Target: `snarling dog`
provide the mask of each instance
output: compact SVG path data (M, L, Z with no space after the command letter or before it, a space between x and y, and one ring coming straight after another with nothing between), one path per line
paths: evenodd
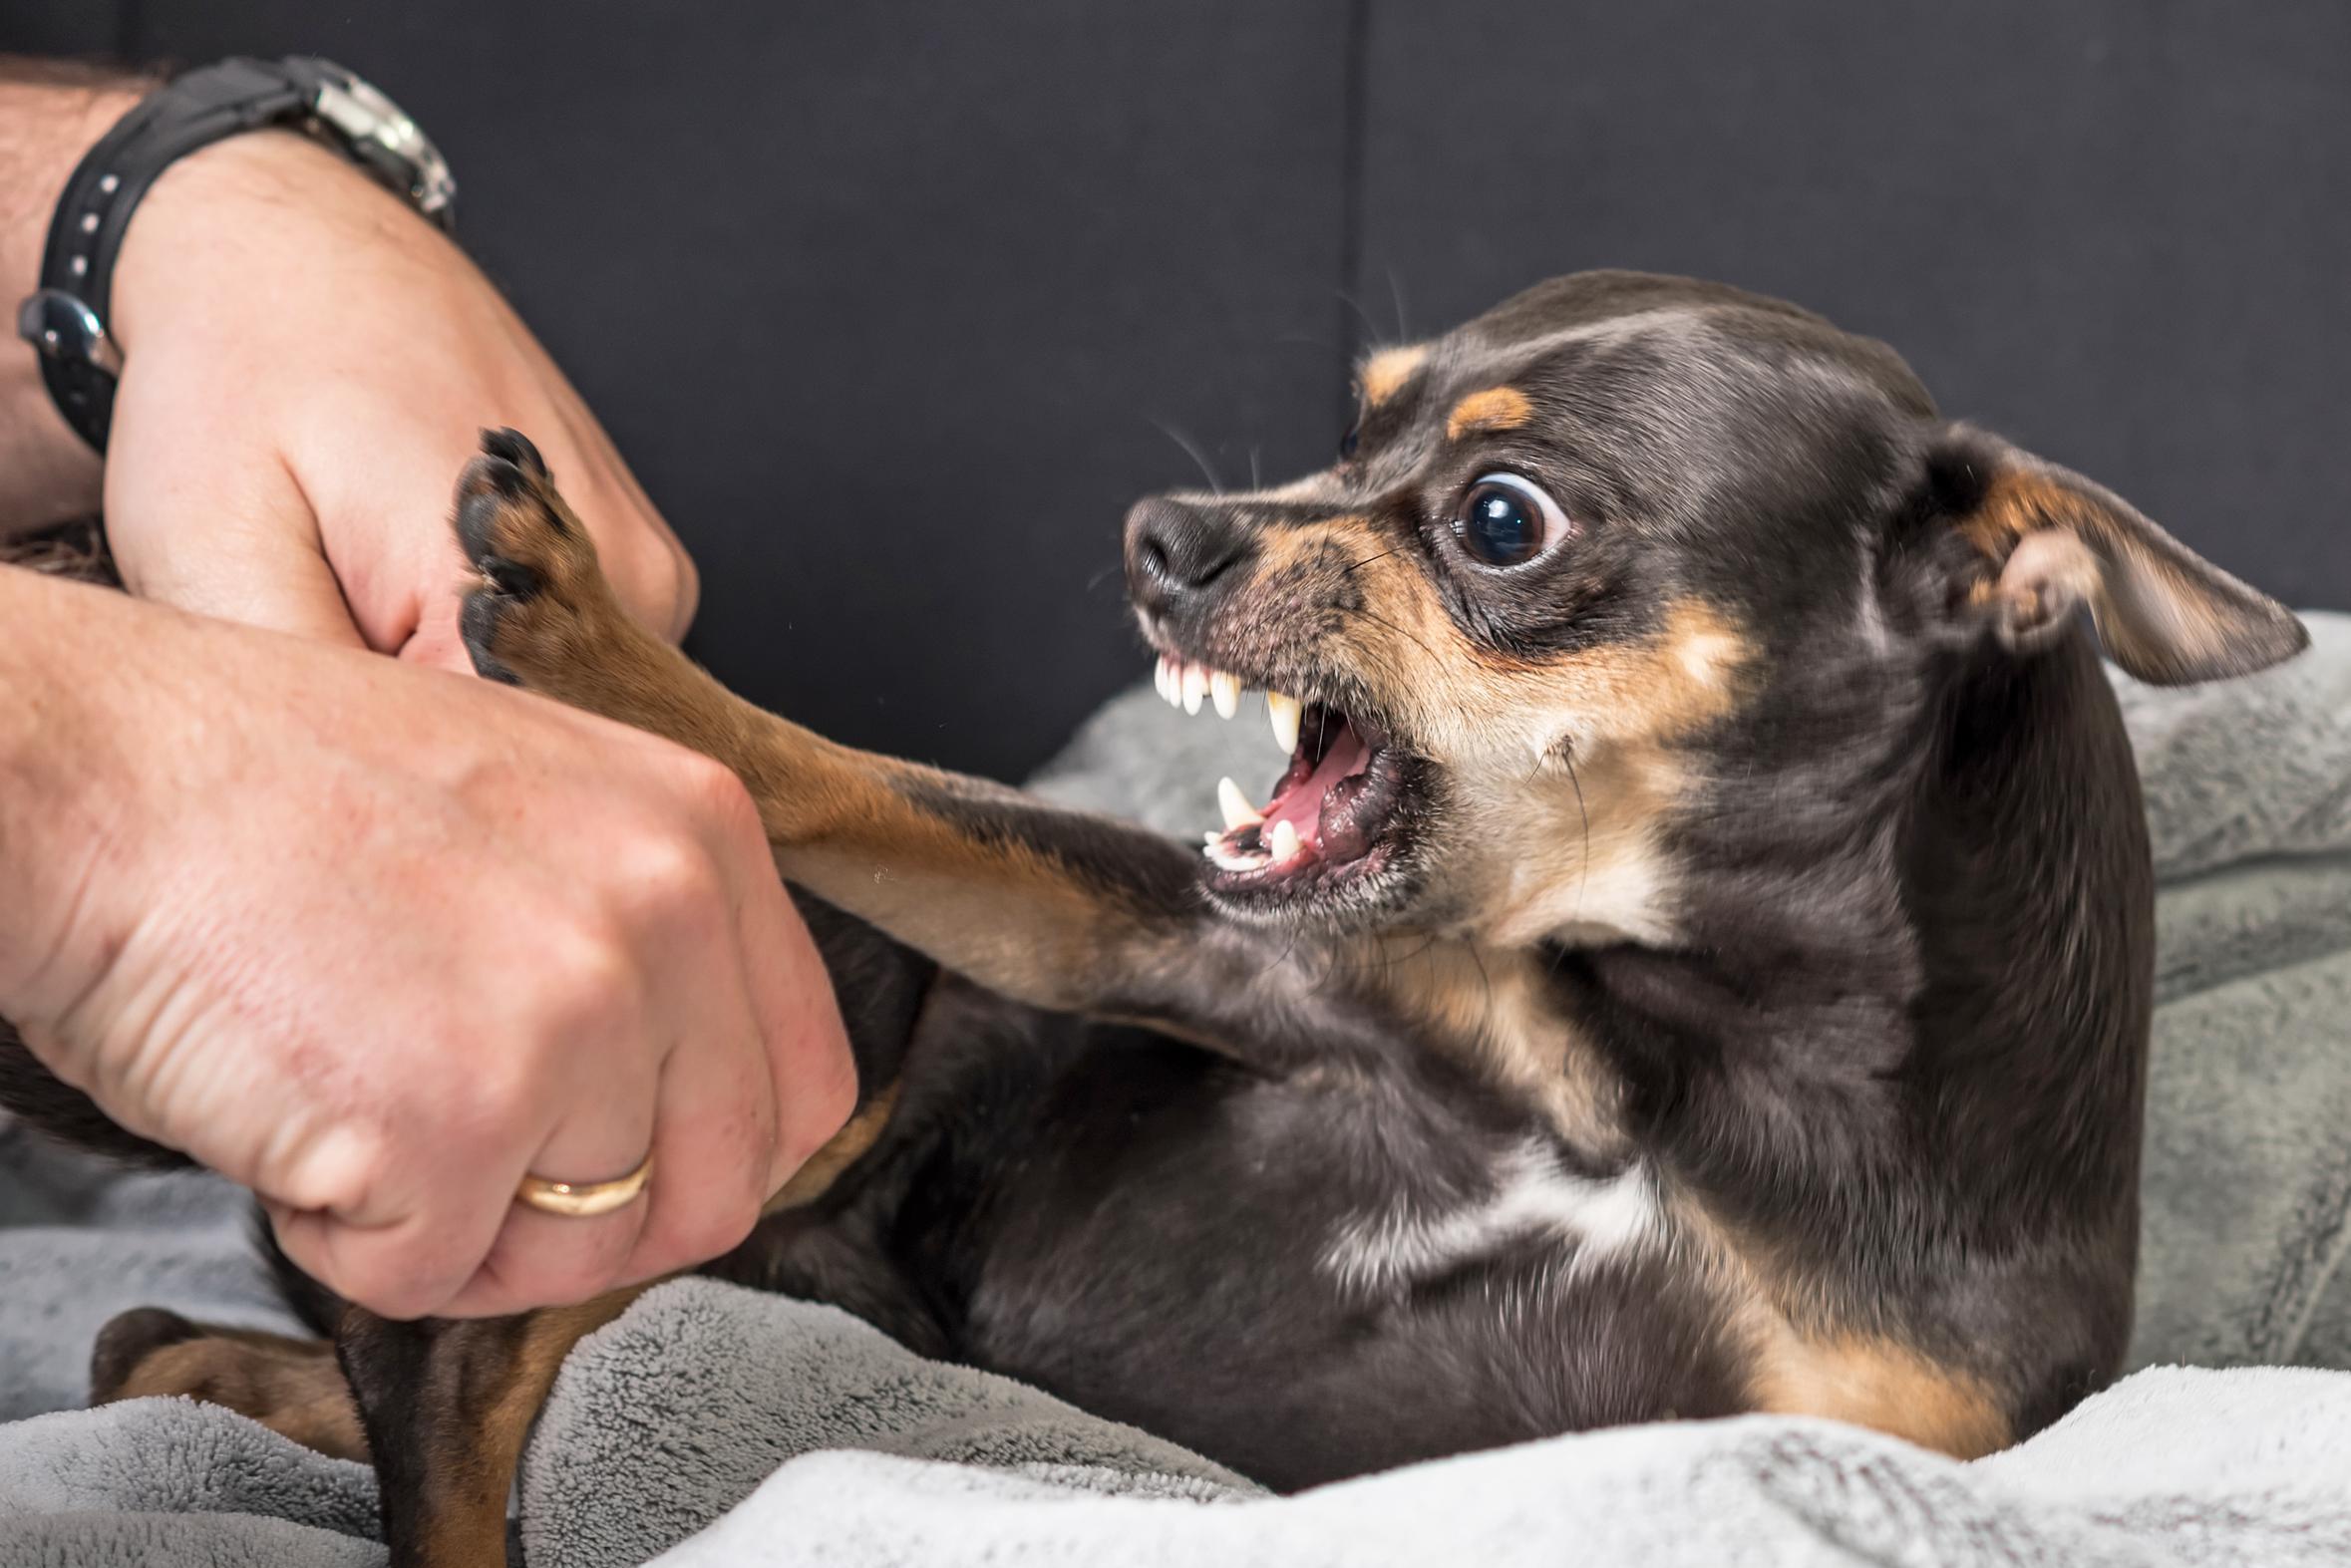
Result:
M1195 710L1261 687L1289 764L1261 807L1230 785L1205 853L1009 789L843 749L743 703L624 615L532 448L499 432L460 482L457 528L478 572L463 628L481 672L659 733L728 763L756 795L781 868L812 914L848 1015L863 1088L856 1117L716 1274L841 1303L920 1349L1014 1375L1289 1488L1440 1454L1609 1423L1775 1411L1848 1419L1965 1456L2030 1433L2117 1374L2130 1326L2153 940L2151 864L2133 761L2097 647L2145 681L2192 682L2252 672L2302 647L2300 624L2091 481L1941 417L1894 353L1780 302L1689 280L1598 272L1541 284L1442 339L1374 354L1337 464L1275 490L1147 499L1126 521L1127 581L1165 692ZM506 1487L523 1431L566 1348L623 1300L488 1323L389 1323L306 1294L335 1348L218 1335L154 1312L111 1325L99 1348L98 1395L203 1390L379 1465L396 1563L502 1562Z

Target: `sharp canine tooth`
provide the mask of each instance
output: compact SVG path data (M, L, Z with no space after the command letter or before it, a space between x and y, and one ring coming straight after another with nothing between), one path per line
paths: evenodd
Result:
M1227 831L1259 823L1263 820L1262 814L1255 809L1233 780L1227 777L1219 780L1217 790L1218 801Z
M1169 695L1170 674L1169 661L1165 655L1160 655L1155 666L1155 690L1164 701Z
M1274 737L1285 755L1293 753L1298 743L1302 708L1297 700L1282 693L1267 691L1267 709Z
M1197 715L1201 708L1206 688L1206 677L1203 667L1187 664L1184 669L1181 680L1181 702L1186 714Z
M1293 824L1286 820L1275 821L1270 833L1269 847L1272 860L1277 863L1287 861L1299 852L1300 842L1297 830Z
M1240 682L1236 676L1218 670L1209 676L1209 689L1214 708L1221 719L1230 720L1236 715L1240 691Z

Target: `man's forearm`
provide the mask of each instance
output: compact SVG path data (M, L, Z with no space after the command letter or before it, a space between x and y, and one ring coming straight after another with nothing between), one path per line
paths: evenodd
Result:
M113 805L101 784L117 774L118 727L108 718L109 667L118 661L134 618L165 616L111 592L55 579L23 568L0 566L0 999L20 1000L36 980L86 878L105 847Z
M32 350L14 339L16 305L36 287L50 217L68 177L85 152L140 98L150 85L133 76L0 56L0 304L8 329L0 341L0 537L98 510L101 467L97 457L64 422L47 395Z

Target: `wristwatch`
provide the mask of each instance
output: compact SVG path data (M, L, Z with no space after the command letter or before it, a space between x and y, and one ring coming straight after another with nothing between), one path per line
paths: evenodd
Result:
M121 357L107 325L113 267L134 209L155 178L176 158L232 135L269 127L295 129L342 153L445 231L453 225L456 185L445 160L422 131L386 96L350 71L321 58L296 56L274 62L238 57L187 72L141 101L85 156L68 181L49 229L38 289L19 307L18 330L38 354L47 388L66 421L102 455L106 450Z

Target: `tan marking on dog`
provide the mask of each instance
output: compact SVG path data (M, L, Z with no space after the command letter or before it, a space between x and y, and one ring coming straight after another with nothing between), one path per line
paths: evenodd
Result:
M832 1187L840 1176L867 1152L882 1133L898 1101L903 1080L892 1082L875 1095L788 1180L763 1208L763 1214L772 1214L813 1203Z
M1958 530L1994 568L1993 576L1970 584L1966 597L1973 607L2004 612L2013 631L2029 631L2081 604L2088 605L2108 655L2140 679L2168 682L2207 679L2266 666L2302 647L2303 633L2289 612L2196 556L2130 507L2026 460L1993 475L1977 508L1957 523Z
M1378 708L1447 769L1458 820L1470 825L1445 856L1447 934L1507 947L1539 941L1670 940L1674 933L1674 871L1660 848L1663 816L1688 792L1692 763L1679 744L1705 724L1734 711L1754 652L1746 636L1719 608L1692 596L1670 603L1651 635L1549 658L1512 658L1472 640L1454 621L1414 551L1399 550L1362 515L1342 513L1322 521L1263 530L1252 578L1237 588L1223 619L1228 633L1274 663L1344 668L1374 694ZM1363 604L1325 631L1319 611L1356 597Z
M1358 374L1358 384L1367 407L1376 407L1391 398L1425 363L1430 351L1428 345L1411 345L1382 349L1365 360Z
M1748 1344L1749 1399L1757 1411L1818 1416L1863 1425L1960 1458L1978 1457L2014 1441L2012 1423L1991 1387L1975 1373L1936 1360L1886 1334L1842 1321L1850 1309L1832 1299L1821 1281L1786 1263L1774 1249L1725 1223L1685 1190L1668 1195L1669 1227L1684 1266L1712 1290L1728 1315L1730 1328Z
M1426 1030L1430 1046L1458 1054L1534 1106L1557 1135L1580 1151L1597 1158L1626 1154L1630 1146L1622 1127L1624 1084L1568 1019L1551 1005L1538 961L1526 950L1479 949L1460 941L1399 932L1362 938L1346 954L1351 979L1366 984L1406 1018Z
M1447 437L1455 442L1474 432L1501 432L1520 428L1532 418L1532 404L1524 394L1511 387L1498 386L1464 396L1453 408L1447 421Z
M424 1494L416 1503L424 1525L422 1558L440 1568L504 1568L505 1561L505 1508L522 1444L568 1353L582 1338L615 1319L655 1281L615 1291L576 1306L536 1310L517 1319L488 1319L447 1325L433 1344L419 1401L433 1415L419 1439L428 1444Z
M1936 1364L1915 1351L1886 1339L1850 1335L1823 1342L1804 1341L1790 1333L1767 1350L1754 1367L1752 1388L1757 1410L1770 1413L1822 1416L1875 1429L1962 1459L1976 1458L2008 1446L2014 1439L2013 1427L1983 1383L1969 1374Z
M356 1405L328 1340L290 1337L249 1330L205 1326L200 1337L163 1346L140 1359L114 1391L94 1391L94 1404L150 1397L184 1397L230 1409L303 1445L334 1457L366 1461L370 1454Z

